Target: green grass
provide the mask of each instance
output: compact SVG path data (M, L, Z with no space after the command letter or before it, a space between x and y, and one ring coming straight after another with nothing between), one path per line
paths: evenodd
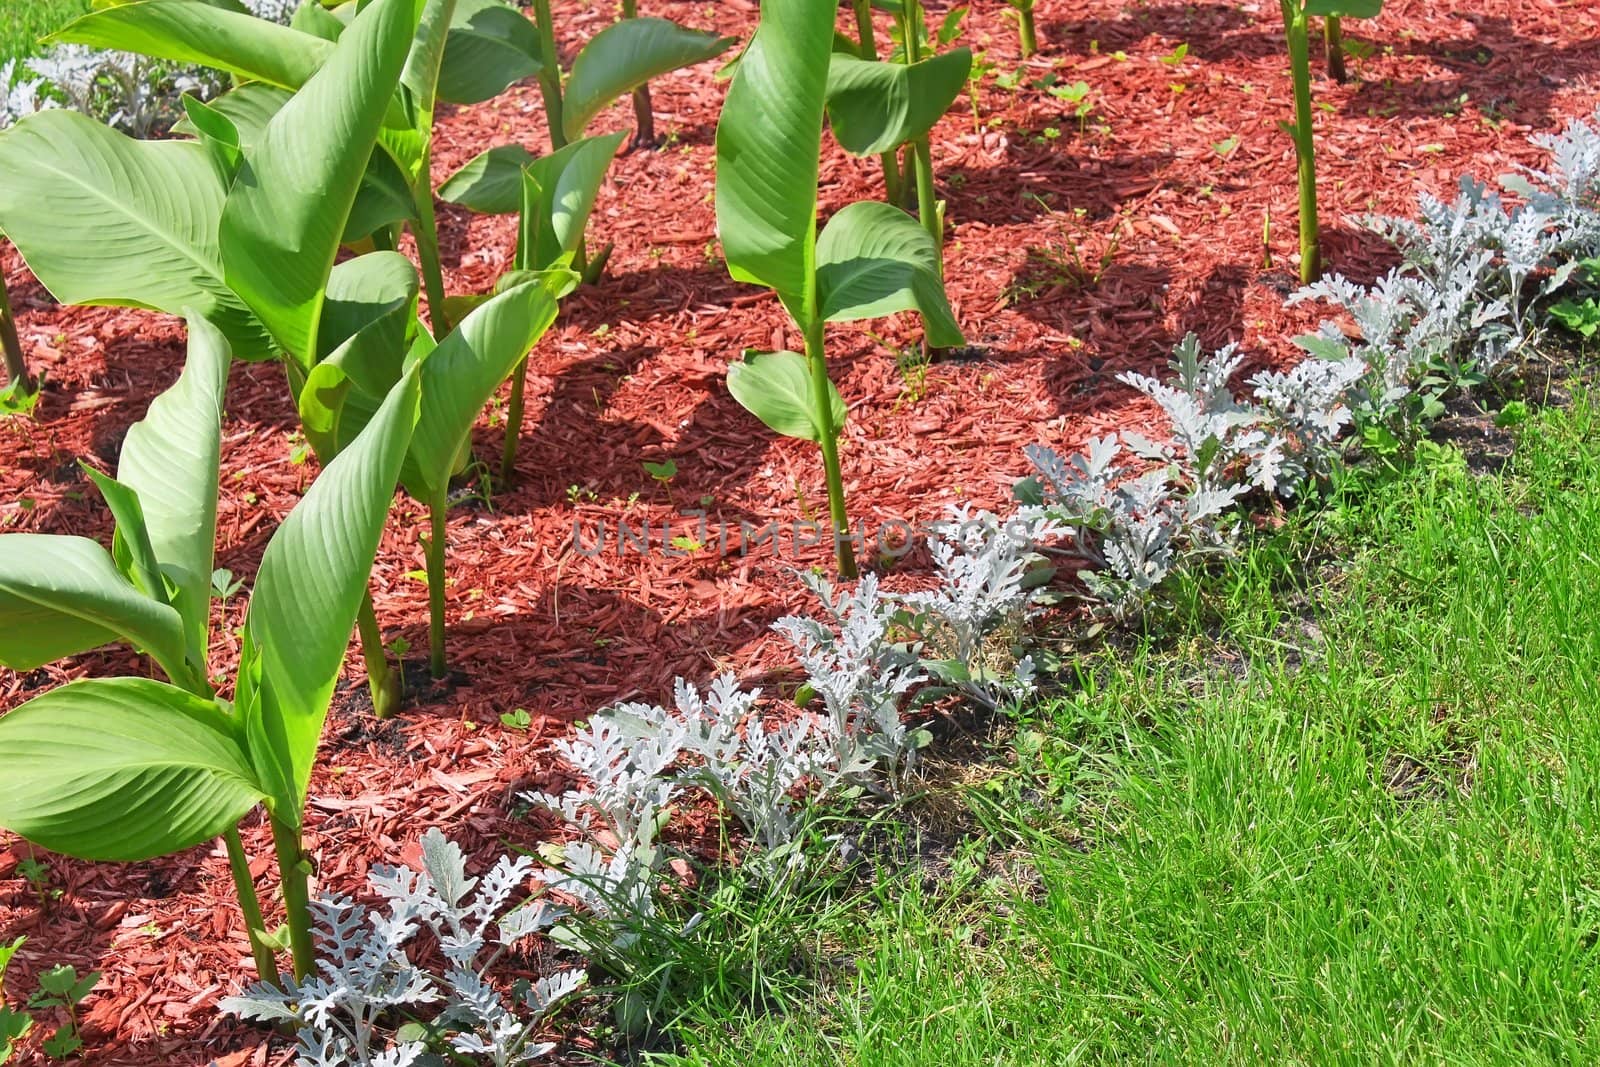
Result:
M89 0L5 0L0 5L0 65L13 58L27 57L39 51L37 43L40 38L58 29L67 22L89 10Z
M748 1067L842 1064L1557 1064L1600 1060L1600 949L1600 563L1600 407L1582 400L1571 410L1542 412L1524 429L1513 468L1494 478L1468 474L1456 454L1430 451L1414 472L1308 514L1206 589L1205 605L1178 634L1084 661L1074 694L1031 709L997 745L1000 769L959 790L987 828L967 838L954 880L892 879L820 934L851 966L785 1014L705 1014L687 1027L684 1053L657 1062ZM1320 578L1297 589L1291 559ZM1337 563L1318 563L1315 553L1336 542Z

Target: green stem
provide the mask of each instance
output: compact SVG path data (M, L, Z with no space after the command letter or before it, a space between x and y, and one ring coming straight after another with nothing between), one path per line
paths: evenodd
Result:
M297 981L304 981L315 969L315 950L312 936L309 906L309 877L311 866L308 858L304 853L299 830L281 821L275 816L270 821L280 873L282 898L285 906L294 974Z
M939 251L942 266L943 230L935 191L929 138L925 136L913 141L914 164L917 193L918 218Z
M398 246L393 224L381 226L372 233L370 238L376 250L385 251L395 251Z
M1343 84L1347 82L1348 78L1342 32L1342 22L1340 16L1330 15L1325 18L1324 27L1324 41L1326 62L1329 75L1338 83Z
M1017 7L1020 49L1022 58L1029 58L1035 55L1038 49L1033 0L1027 2Z
M2 272L0 272L0 345L3 349L6 372L10 382L18 383L17 392L24 395L32 394L37 385L28 371L21 348L12 308Z
M512 387L507 412L507 417L500 469L500 482L502 486L511 484L515 473L515 464L525 409L525 379L529 357L524 356L512 373Z
M819 441L824 463L832 530L834 536L838 570L842 578L854 579L858 574L851 541L837 443L839 428L833 424L832 389L827 370L824 343L825 324L819 316L805 329L805 346L812 387L812 399L819 423Z
M246 925L248 938L258 975L265 982L277 984L282 980L277 970L275 952L266 942L267 931L260 903L238 827L232 827L223 834L237 895Z
M858 55L862 60L877 61L878 53L870 0L853 0L853 7L858 33ZM904 199L904 185L897 152L892 149L878 154L883 171L886 201L892 204L902 204Z
M446 672L445 645L445 555L447 535L446 517L448 506L447 492L441 489L428 503L430 515L430 535L426 552L426 567L430 615L430 672L435 679L443 678Z
M414 191L414 199L417 212L417 224L414 234L429 306L430 319L436 337L443 338L451 329L446 308L446 298L437 233L431 178L431 149L425 149L419 168L419 175Z
M653 147L656 143L656 138L651 97L648 83L644 83L635 89L632 95L636 126L636 130L633 143L636 147ZM637 17L637 0L622 0L622 17L625 19Z
M1300 275L1303 283L1310 284L1319 278L1322 272L1320 250L1309 61L1308 17L1294 5L1286 1L1283 8L1293 84L1295 117L1293 135L1296 148L1298 177L1300 247L1301 256Z
M381 719L389 718L398 710L403 693L401 676L390 665L369 588L364 594L357 618L358 630L363 658L367 669L369 689L376 717Z
M568 144L565 134L560 64L549 0L533 0L533 8L542 51L546 61L538 76L546 114L552 151L557 151Z

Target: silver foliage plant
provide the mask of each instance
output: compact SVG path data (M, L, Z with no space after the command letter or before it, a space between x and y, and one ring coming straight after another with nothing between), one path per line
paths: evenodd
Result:
M284 988L261 982L222 1002L223 1009L249 1019L295 1026L299 1067L405 1067L430 1061L428 1044L399 1030L401 1010L431 1018L454 1052L497 1067L512 1067L544 1058L555 1046L534 1040L544 1019L585 982L582 971L568 971L512 985L510 1002L487 980L489 971L515 943L552 925L561 915L541 902L512 906L511 901L533 871L531 860L503 858L481 879L468 878L462 851L434 828L422 835L422 869L374 868L369 885L384 902L380 909L364 909L346 898L324 897L313 903L321 946L317 973L300 983L285 979ZM446 958L442 972L429 971L415 962L413 949L426 932Z

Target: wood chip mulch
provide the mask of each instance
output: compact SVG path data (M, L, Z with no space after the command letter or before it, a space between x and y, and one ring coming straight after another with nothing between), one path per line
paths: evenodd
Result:
M748 555L665 551L672 537L697 537L693 508L738 531L825 514L823 479L815 447L769 435L726 392L725 370L744 348L797 348L801 342L772 295L728 280L714 241L713 138L724 87L705 66L654 83L660 151L632 151L615 162L592 222L592 241L616 244L605 280L573 297L530 363L525 434L515 489L450 513L450 680L422 686L401 720L378 724L367 715L360 657L352 656L329 725L308 819L322 889L360 895L370 865L415 859L421 831L439 825L480 860L555 833L548 823L507 818L516 791L566 785L547 745L575 719L614 700L668 698L674 674L701 680L724 668L780 686L784 659L768 625L807 602L793 569L828 563L825 548L759 545ZM1153 405L1114 379L1124 369L1158 374L1174 342L1192 329L1210 346L1239 340L1259 366L1295 360L1288 338L1315 325L1318 308L1283 308L1296 254L1294 157L1284 133L1291 92L1276 4L1039 2L1042 55L1023 65L1001 0L975 0L965 40L1004 73L1024 71L1017 91L985 79L975 109L961 101L935 131L934 164L949 206L948 289L973 350L907 374L896 355L919 336L909 318L832 328L829 359L851 413L841 450L853 515L870 524L937 519L952 502L1003 507L1033 442L1071 450L1096 433L1153 425ZM1319 159L1329 269L1369 280L1392 262L1384 247L1343 221L1362 212L1411 213L1419 192L1450 196L1461 173L1489 180L1540 157L1529 137L1591 114L1600 98L1600 8L1574 0L1486 0L1452 9L1422 0L1391 0L1380 19L1347 23L1348 36L1373 45L1345 87L1317 80ZM220 846L124 867L39 855L51 876L42 894L17 873L31 847L0 833L0 941L28 936L7 985L19 997L40 969L61 961L105 973L85 1007L86 1062L98 1065L283 1064L287 1044L215 1012L216 1001L249 979L249 955ZM113 467L124 431L181 367L182 331L171 319L137 310L57 307L7 246L1 256L32 362L49 377L37 420L0 422L0 530L110 536L110 517L77 462ZM294 462L296 423L279 367L255 363L234 368L225 431L218 564L249 580L275 527L313 478L312 462ZM421 505L399 499L378 557L373 588L385 635L427 648ZM440 120L436 179L493 143L545 144L544 115L532 83ZM510 263L515 223L440 207L450 291L484 291ZM71 678L147 671L133 654L111 649L23 675L0 670L0 712ZM879 194L877 162L851 159L828 144L822 170L823 211ZM646 12L742 35L754 26L756 3L646 1ZM611 6L556 2L569 51L612 19ZM231 667L243 598L220 607L215 667ZM1049 77L1092 85L1090 116L1029 83ZM618 552L619 523L651 524L650 553ZM496 463L501 432L486 415L474 439L480 458ZM603 114L592 133L629 127L626 102ZM574 542L575 523L587 544L604 523L614 540L593 556ZM914 582L927 561L915 553L895 566L892 580ZM269 854L267 830L253 820L244 829L254 855ZM640 465L669 459L678 474L661 486ZM523 708L532 720L525 733L501 725L500 714Z

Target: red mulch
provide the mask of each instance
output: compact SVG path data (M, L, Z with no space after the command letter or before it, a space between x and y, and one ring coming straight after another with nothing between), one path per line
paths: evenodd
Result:
M662 525L693 535L692 507L722 522L785 523L825 510L820 461L812 445L773 438L728 396L723 376L742 348L800 344L775 298L729 280L713 246L713 133L723 91L707 67L659 79L653 93L664 149L632 152L615 163L592 224L593 240L616 242L606 280L575 297L533 358L517 488L450 515L450 684L429 687L398 723L367 718L359 657L352 656L312 791L311 836L323 888L359 894L370 863L412 859L421 830L440 825L481 858L551 832L547 824L506 819L515 789L562 785L546 749L576 716L621 698L664 699L675 673L701 680L726 667L754 677L782 663L768 624L807 600L790 568L826 562L826 552L665 555ZM1277 123L1288 116L1289 86L1275 4L1039 2L1043 53L1025 75L1091 83L1094 111L1081 130L1070 105L1034 88L1010 92L985 81L978 126L964 101L939 126L933 156L950 211L949 292L978 357L934 365L918 391L896 369L895 349L918 336L909 320L832 329L831 366L851 409L842 455L853 515L870 522L934 519L953 501L1002 505L1033 441L1072 450L1091 435L1147 422L1152 407L1113 375L1160 369L1174 340L1193 329L1210 345L1239 340L1262 362L1293 360L1288 338L1316 321L1316 309L1283 309L1296 244L1293 154ZM1421 190L1448 195L1461 172L1488 179L1539 157L1527 139L1595 109L1600 13L1574 0L1487 0L1454 12L1421 0L1393 0L1379 20L1348 24L1349 35L1377 46L1346 87L1317 83L1320 170L1329 268L1368 279L1388 264L1384 249L1340 220L1363 211L1409 213ZM105 972L85 1015L89 1062L103 1064L283 1063L286 1046L215 1012L215 1002L248 978L248 954L220 847L123 867L45 856L58 897L43 904L14 870L30 847L0 834L0 940L29 936L12 974L13 995L30 989L35 971L58 961ZM50 382L36 421L0 422L0 530L109 535L110 519L76 461L112 466L125 428L179 371L182 332L169 318L139 311L56 307L7 248L3 254L26 348ZM278 368L243 364L234 369L225 435L219 565L250 576L267 539L314 474L290 460L295 421ZM378 612L387 634L426 647L421 506L398 502L374 572ZM544 145L543 113L531 84L441 119L436 178L495 142ZM450 290L483 291L510 262L514 223L441 210ZM0 711L73 677L141 670L133 655L113 649L22 676L0 670ZM824 211L879 193L877 165L828 148L822 172ZM1015 39L999 0L977 0L965 40L1007 73L1018 67ZM738 34L752 28L756 4L649 1L648 11ZM611 6L557 2L569 48L611 19ZM653 553L617 555L615 524L651 521ZM1098 280L1040 266L1032 248L1079 256ZM576 551L571 536L580 519L587 538L605 520L614 539L598 557ZM241 602L228 605L214 661L229 664ZM670 457L679 473L663 488L640 465ZM502 727L499 714L521 707L533 716L528 734ZM500 435L484 421L478 455L494 463ZM600 118L601 132L630 123L626 103ZM246 842L264 857L268 835L252 822ZM1270 212L1272 269L1263 269L1262 229ZM1190 51L1179 64L1159 62L1182 42Z

